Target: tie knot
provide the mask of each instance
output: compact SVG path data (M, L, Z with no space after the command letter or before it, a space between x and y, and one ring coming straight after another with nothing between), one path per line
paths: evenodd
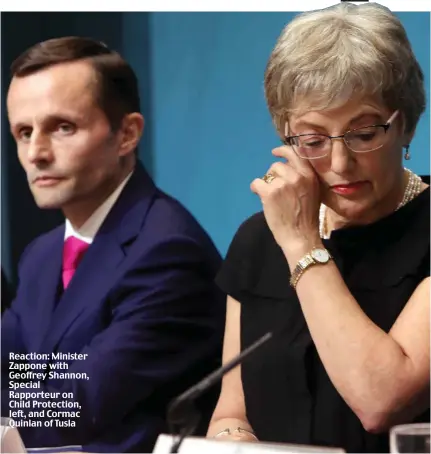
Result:
M84 254L88 248L89 244L75 237L71 236L64 241L63 258L63 270L76 270L77 267Z

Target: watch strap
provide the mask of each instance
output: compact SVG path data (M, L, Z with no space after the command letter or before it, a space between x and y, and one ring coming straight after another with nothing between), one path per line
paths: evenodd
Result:
M318 264L326 264L316 261L312 256L310 251L302 257L298 262L291 274L290 284L295 290L299 280L306 270L312 266ZM331 254L326 250L328 254L329 258L328 263L332 258Z

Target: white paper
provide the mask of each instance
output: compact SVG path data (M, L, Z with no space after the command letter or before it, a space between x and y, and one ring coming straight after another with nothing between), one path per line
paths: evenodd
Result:
M292 453L341 453L345 452L343 449L314 446L288 444L253 442L243 442L225 441L196 437L188 437L183 442L179 450L179 454L255 454ZM165 434L161 434L158 439L152 454L166 454L170 453L171 447L177 438Z

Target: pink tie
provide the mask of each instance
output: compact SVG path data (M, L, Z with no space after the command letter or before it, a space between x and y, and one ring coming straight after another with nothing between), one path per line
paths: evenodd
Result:
M64 289L66 289L76 270L84 254L88 248L89 244L75 237L71 236L64 241L63 258L63 272L62 274Z

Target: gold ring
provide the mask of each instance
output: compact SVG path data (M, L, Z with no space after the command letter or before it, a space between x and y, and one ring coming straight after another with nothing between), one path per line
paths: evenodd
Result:
M268 173L266 174L262 177L262 179L265 183L270 184L275 178L274 174Z

